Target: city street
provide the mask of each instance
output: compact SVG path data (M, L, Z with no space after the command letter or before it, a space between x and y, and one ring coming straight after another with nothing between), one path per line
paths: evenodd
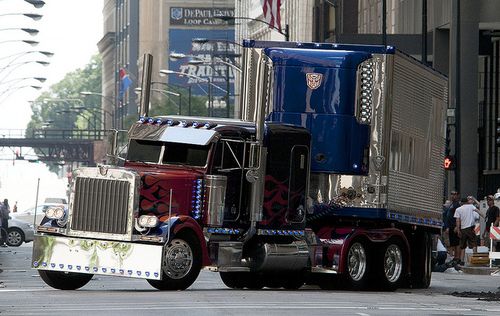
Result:
M89 284L77 291L66 291L54 290L43 283L36 271L30 269L31 251L31 244L25 244L18 248L0 248L0 315L38 315L42 314L59 315L124 315L182 313L190 315L281 315L289 314L302 315L313 313L320 315L498 315L500 308L498 301L479 300L475 297L457 297L449 294L456 292L476 292L497 292L500 284L500 276L438 273L434 273L431 288L424 290L400 289L394 293L373 292L326 291L313 286L305 286L297 291L275 290L266 289L258 291L246 290L231 290L224 286L217 273L202 271L197 281L187 291L161 292L154 289L144 280L96 276Z

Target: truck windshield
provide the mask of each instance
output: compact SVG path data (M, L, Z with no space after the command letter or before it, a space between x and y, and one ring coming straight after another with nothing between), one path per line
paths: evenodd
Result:
M179 143L167 143L156 141L131 139L130 141L127 156L128 161L136 162L155 163L179 165L184 165L202 167L206 165L210 147L209 145L205 146Z
M151 163L158 163L163 143L158 141L151 141L143 140L131 139L129 144L129 148L127 154L127 160L130 161L146 162Z
M175 143L165 143L165 148L162 160L162 164L168 164L185 165L202 167L207 164L207 159L209 150L209 146L205 146L189 144Z

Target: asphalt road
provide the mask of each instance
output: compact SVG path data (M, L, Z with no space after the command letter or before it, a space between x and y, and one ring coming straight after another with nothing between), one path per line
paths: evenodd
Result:
M257 291L249 290L231 290L224 286L217 273L202 271L197 281L187 291L163 292L155 290L145 280L99 276L95 276L91 282L78 291L65 291L55 290L44 284L36 271L30 269L31 245L26 244L18 248L0 248L0 315L143 315L162 315L182 313L188 315L296 315L373 315L500 315L500 301L484 301L477 297L487 298L487 292L498 293L500 284L500 276L439 273L434 273L430 289L423 290L401 289L395 292L368 292L326 291L313 286L305 286L296 291L266 289ZM461 297L450 294L454 292L461 292L471 297Z

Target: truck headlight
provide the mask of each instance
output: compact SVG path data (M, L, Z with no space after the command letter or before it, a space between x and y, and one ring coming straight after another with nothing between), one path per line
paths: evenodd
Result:
M65 214L64 209L61 207L51 207L46 210L45 215L47 218L52 219L59 220L64 218Z
M157 226L159 222L158 218L155 216L147 215L143 215L139 217L138 224L143 227L147 227L152 228Z

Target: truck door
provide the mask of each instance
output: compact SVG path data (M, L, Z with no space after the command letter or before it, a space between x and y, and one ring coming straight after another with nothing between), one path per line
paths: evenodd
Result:
M302 222L304 218L306 206L306 194L308 174L308 168L309 170L308 162L309 152L307 146L299 145L292 148L290 158L290 180L288 196L288 206L287 221L292 222Z
M223 175L227 177L227 185L225 201L224 218L227 221L237 221L242 214L246 211L247 207L243 192L248 189L248 183L245 179L244 167L248 162L248 144L242 139L221 139L216 145L213 168L213 173Z

